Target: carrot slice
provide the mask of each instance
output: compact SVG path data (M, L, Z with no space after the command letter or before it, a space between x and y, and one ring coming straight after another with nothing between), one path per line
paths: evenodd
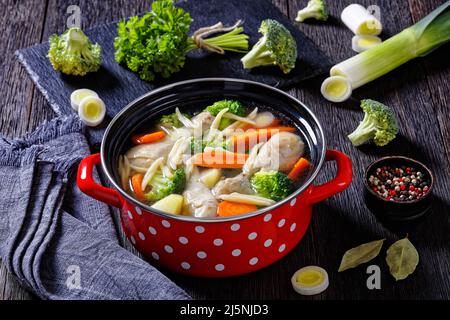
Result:
M289 173L288 176L291 180L296 180L300 175L305 170L310 167L310 162L306 159L302 157L298 160Z
M257 206L255 205L246 204L228 201L222 201L218 206L218 210L217 212L218 216L224 217L236 215L243 214L257 210Z
M145 197L142 189L141 186L143 178L144 177L143 174L136 174L132 176L132 184L133 190L135 194L137 199L141 201L145 200Z
M278 127L273 127L258 129L252 129L248 130L242 134L234 136L232 136L232 144L235 151L239 150L240 151L245 151L249 149L253 146L261 142L267 141L274 135L280 132L295 132L297 128L285 126L276 126Z
M197 166L205 167L210 168L226 168L237 169L242 168L248 158L249 154L242 154L225 151L214 150L207 152L195 154L193 164Z
M165 133L162 131L158 131L153 133L147 134L136 135L132 137L132 142L135 144L146 144L155 142L161 140L165 137Z

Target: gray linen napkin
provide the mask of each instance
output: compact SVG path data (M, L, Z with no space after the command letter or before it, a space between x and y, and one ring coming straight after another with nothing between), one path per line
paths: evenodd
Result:
M187 294L151 265L119 246L116 232L109 208L104 204L91 199L79 191L75 183L75 173L79 160L89 154L89 148L83 133L84 127L76 117L55 118L22 139L11 140L0 137L0 258L24 286L43 299L190 299Z

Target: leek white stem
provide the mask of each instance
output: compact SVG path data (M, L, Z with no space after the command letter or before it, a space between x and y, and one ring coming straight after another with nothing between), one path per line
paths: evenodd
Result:
M353 90L387 73L412 59L420 56L424 56L444 43L450 40L450 1L447 1L417 23L385 41L379 45L372 48L346 60L332 67L330 71L330 76L341 76L346 78L351 82Z

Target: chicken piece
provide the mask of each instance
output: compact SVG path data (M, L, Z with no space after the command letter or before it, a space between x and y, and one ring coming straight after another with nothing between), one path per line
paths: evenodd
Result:
M206 187L203 183L199 181L199 175L197 169L191 176L186 186L186 188L183 194L185 200L185 204L184 204L186 212L191 215L197 217L213 217L217 215L218 202L212 194L209 188Z
M230 194L234 192L245 194L254 194L252 187L251 189L251 184L247 175L241 173L236 176L231 178L227 178L223 180L220 180L212 190L213 194L217 197L224 194Z
M198 114L192 118L192 122L195 123L201 123L202 129L204 131L209 129L215 118L211 113L205 111Z
M143 144L132 147L125 155L128 159L131 165L144 168L148 168L153 161L161 157L166 158L173 146L175 141L169 138L166 138L162 140L154 143L147 144Z
M288 132L281 132L272 136L271 139L262 146L255 161L254 168L258 168L267 171L272 171L270 170L286 172L292 168L296 162L304 153L304 143L301 138L301 137L296 134Z

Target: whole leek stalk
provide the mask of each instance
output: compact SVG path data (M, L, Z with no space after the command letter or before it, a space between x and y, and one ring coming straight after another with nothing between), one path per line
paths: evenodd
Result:
M330 76L342 76L348 79L352 85L352 89L357 88L387 73L410 60L420 56L424 56L449 40L450 40L450 0L437 8L425 17L415 24L388 39L379 45L352 57L332 67L330 71Z

